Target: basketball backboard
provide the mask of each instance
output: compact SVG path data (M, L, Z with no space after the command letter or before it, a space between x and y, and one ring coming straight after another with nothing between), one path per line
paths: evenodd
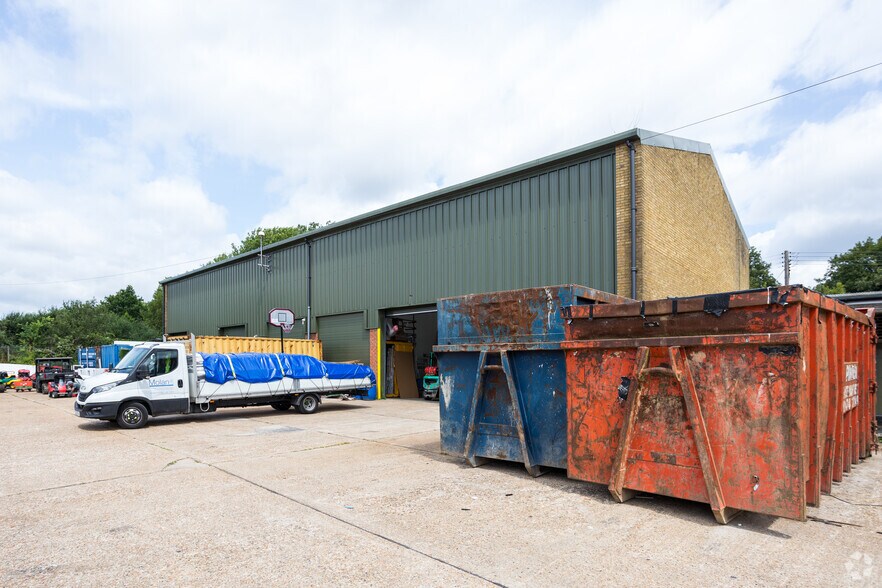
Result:
M295 321L295 316L292 310L284 308L274 308L269 313L268 322L273 325L281 327L290 331Z

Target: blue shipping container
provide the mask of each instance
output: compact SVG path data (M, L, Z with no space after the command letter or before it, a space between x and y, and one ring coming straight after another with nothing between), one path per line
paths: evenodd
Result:
M435 348L441 381L440 406L442 452L463 457L478 466L484 457L522 462L532 475L540 475L539 466L566 468L567 457L566 426L566 375L565 354L559 347L564 338L564 325L561 310L564 306L625 302L631 300L575 284L462 296L438 300L438 344Z
M94 368L98 367L98 357L96 348L92 347L85 348L78 348L77 353L77 363L87 368Z
M101 363L100 367L108 369L116 366L119 362L132 347L131 345L125 344L110 344L101 346Z

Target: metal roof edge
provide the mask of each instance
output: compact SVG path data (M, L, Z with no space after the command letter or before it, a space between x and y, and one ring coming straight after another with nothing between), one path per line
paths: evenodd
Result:
M877 300L882 301L882 291L869 291L865 292L861 292L827 295L832 298L844 301L851 301L860 302L865 301L869 302Z
M703 154L712 155L712 149L709 143L706 143L674 136L661 133L655 133L642 129L635 129L638 133L641 143L651 146L673 149Z
M711 155L720 180L745 241L749 243L728 191L723 180L709 144L660 133L656 133L637 127L591 142L447 187L443 188L358 215L264 246L264 253L336 232L369 219L376 218L438 200L473 187L572 157L613 146L629 139L639 139L643 144ZM160 285L177 281L183 278L217 269L257 255L259 250L255 249L217 262L208 264L159 281Z

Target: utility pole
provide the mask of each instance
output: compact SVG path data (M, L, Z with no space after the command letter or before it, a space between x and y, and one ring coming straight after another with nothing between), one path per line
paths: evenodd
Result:
M790 285L790 266L791 262L790 257L790 251L785 250L783 256L784 254L784 269L785 285Z

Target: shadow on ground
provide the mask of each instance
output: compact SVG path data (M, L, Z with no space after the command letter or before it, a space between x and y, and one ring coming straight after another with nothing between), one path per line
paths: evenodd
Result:
M544 475L532 479L521 463L492 459L477 468L491 470L522 479L531 479L536 483L562 491L582 496L591 501L610 509L641 508L663 516L675 518L705 527L719 527L708 504L651 494L639 493L631 500L623 504L618 503L613 499L605 485L569 479L565 470L554 468L543 468ZM791 539L790 535L776 531L769 527L779 519L777 517L748 512L744 512L729 523L728 527L742 531L757 533L781 539ZM475 469L463 458L432 452L425 452L428 456L440 462L457 463L461 469Z
M299 419L307 419L313 416L300 414L295 410L280 411L267 407L258 409L252 409L244 412L240 409L233 408L203 413L194 413L179 415L168 415L157 417L151 417L148 421L147 427L157 427L187 424L198 421L211 422L220 422L234 420L251 419L283 414ZM361 410L368 407L356 403L348 404L335 404L323 405L319 408L319 413L325 413L346 412L354 410ZM112 421L90 420L77 425L81 430L93 430L110 428L119 429L116 423Z

